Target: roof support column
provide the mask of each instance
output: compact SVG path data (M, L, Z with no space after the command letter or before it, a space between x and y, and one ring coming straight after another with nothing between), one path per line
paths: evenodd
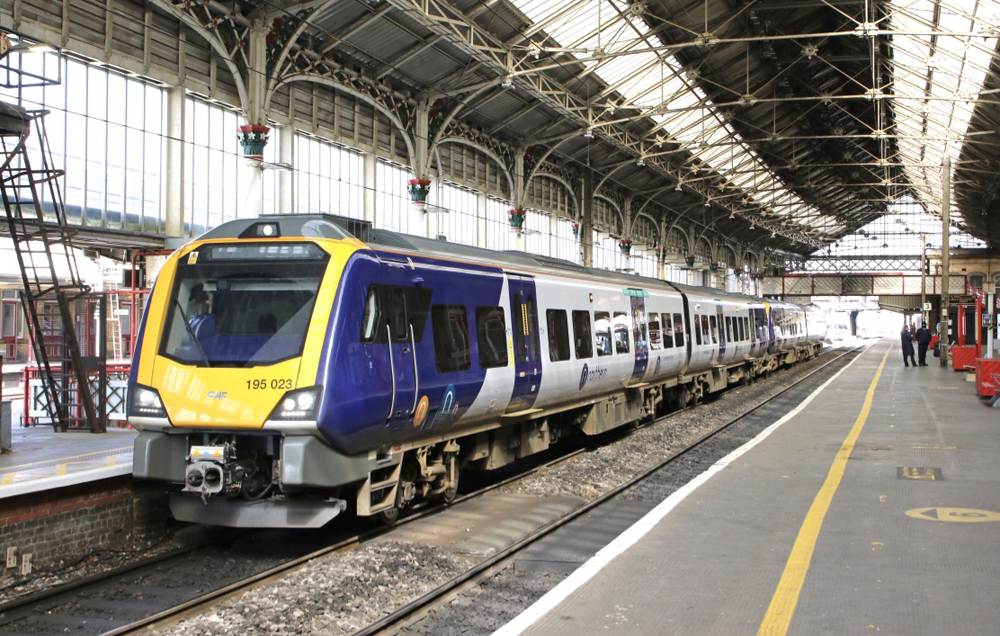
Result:
M186 90L182 87L172 87L167 90L166 170L165 181L166 186L165 213L165 235L175 237L184 236L184 173L185 169L183 141L185 125L185 106Z
M413 165L411 167L414 177L408 181L408 191L414 208L421 213L426 212L426 204L432 183L429 176L430 164L430 136L429 116L430 106L427 100L420 100L416 107L414 115L413 143L414 149Z
M558 257L559 252L558 247L558 225L559 217L555 214L551 214L549 217L549 234L548 255L552 257Z
M363 182L364 186L362 195L363 209L363 218L372 223L373 227L380 227L381 220L376 213L377 207L377 202L376 198L377 188L377 156L375 152L369 152L364 154L363 159Z
M269 29L262 20L255 20L250 27L246 43L249 53L247 82L247 96L244 111L248 123L238 127L244 157L252 162L259 162L263 160L263 150L267 143L270 130L267 125L266 95L267 79L265 72L267 60L267 52L266 37Z
M581 201L582 205L580 223L580 240L582 264L586 267L593 267L593 211L594 191L593 174L589 169L584 171L583 176Z
M296 214L295 195L296 178L294 169L295 143L295 131L293 126L289 124L279 126L277 131L278 135L278 162L283 166L289 166L290 170L282 168L278 172L278 214Z
M483 192L479 191L476 196L476 204L477 208L476 219L476 237L475 246L483 248L489 247L486 239L488 230L487 223L488 196Z
M941 319L939 333L940 367L948 367L949 323L950 263L950 248L949 244L950 238L949 228L950 212L951 161L949 156L945 154L942 172L942 237L941 250L942 272L941 297Z

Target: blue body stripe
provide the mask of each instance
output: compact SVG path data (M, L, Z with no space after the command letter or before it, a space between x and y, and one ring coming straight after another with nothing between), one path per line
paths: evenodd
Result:
M347 453L357 453L425 436L428 430L445 431L459 420L481 391L486 373L478 364L478 342L476 336L475 307L498 307L503 286L503 274L500 268L462 264L458 266L447 261L411 256L404 264L393 267L380 259L377 251L359 251L353 255L345 266L329 324L320 366L324 395L318 420L319 430L330 443ZM422 421L416 423L410 410L414 401L412 387L403 387L393 411L403 411L399 418L388 416L394 389L390 369L399 359L400 347L379 343L362 343L360 338L367 291L372 284L417 288L430 291L430 305L461 305L466 311L464 334L468 344L469 360L466 369L444 372L438 371L430 307L413 351L416 361L417 399L427 398L428 409ZM385 253L386 258L400 263L400 256ZM386 434L386 427L394 429L392 434Z

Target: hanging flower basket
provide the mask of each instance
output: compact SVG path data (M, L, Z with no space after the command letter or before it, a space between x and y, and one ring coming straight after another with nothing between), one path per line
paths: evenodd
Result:
M411 199L411 203L418 206L425 206L428 194L429 194L431 181L428 179L412 179L408 181L408 189Z
M686 257L685 255L685 260L687 267L694 267L695 257L694 255L687 255Z
M618 244L620 250L622 254L628 256L630 253L632 245L632 241L629 239L621 239Z
M514 231L519 232L523 229L524 222L526 217L526 211L523 209L513 209L508 211L508 218L510 226Z
M573 223L572 226L572 232L575 239L579 239L580 229L580 225L577 223Z
M271 128L261 125L242 125L238 127L239 135L239 141L243 149L245 159L263 160L263 150L268 141L268 134Z

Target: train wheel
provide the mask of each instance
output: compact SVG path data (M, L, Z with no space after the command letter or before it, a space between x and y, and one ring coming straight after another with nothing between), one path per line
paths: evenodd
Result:
M394 525L398 520L400 514L400 510L398 506L394 506L377 514L376 517L377 522L382 525L388 527Z
M453 487L446 488L441 495L441 500L445 505L449 505L457 498L457 490L459 475L458 469L456 468Z
M678 411L687 407L691 398L691 393L687 386L683 386L678 389L677 394L677 400L676 402Z

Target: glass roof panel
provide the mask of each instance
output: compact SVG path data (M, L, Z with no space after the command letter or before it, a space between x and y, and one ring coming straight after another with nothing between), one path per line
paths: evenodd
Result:
M997 43L993 35L998 15L996 2L894 0L889 2L891 38L893 43L896 104L895 110L900 153L904 159L904 171L924 204L935 213L940 213L942 192L941 169L945 155L950 157L954 171L961 151L961 141L967 131L979 92L983 86L993 50ZM935 19L935 7L938 3L941 8Z
M664 44L654 35L641 38L649 29L640 17L631 14L632 4L623 0L556 2L549 0L511 0L534 24L529 33L543 31L561 46L571 48L587 67L624 98L624 107L646 109L663 139L680 144L757 204L800 229L841 231L845 225L833 216L825 216L785 187L751 148L736 134L675 58L662 52L654 53L646 47ZM942 160L949 155L955 168L973 110L997 44L1000 4L995 0L888 0L886 20L879 23L881 37L889 37L892 44L893 81L892 94L899 154L905 175L923 204L936 213L940 210ZM598 57L603 52L613 57Z
M700 89L683 78L682 66L671 56L656 54L645 49L648 43L636 39L636 35L647 30L646 25L630 17L622 18L627 6L624 2L577 4L580 10L568 12L565 6L545 0L513 0L513 4L562 46L590 49L574 53L582 59L599 49L607 53L633 52L598 64L595 71L601 79L616 89L629 104L654 109L652 117L675 142L680 142L691 152L733 185L745 189L756 186L746 194L764 208L773 207L771 213L791 219L819 217L819 212L788 191L781 206L777 208L775 194L784 188L755 153L725 122ZM740 174L726 171L737 163L742 166ZM649 45L663 45L657 37L648 37ZM811 222L808 228L820 227Z

